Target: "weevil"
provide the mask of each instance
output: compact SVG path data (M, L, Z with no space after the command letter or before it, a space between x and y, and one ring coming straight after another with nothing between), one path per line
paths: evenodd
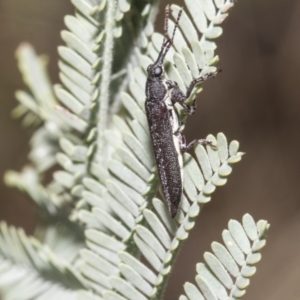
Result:
M182 9L179 11L171 39L168 35L168 24L170 9L168 4L165 11L165 32L163 42L157 59L154 63L149 65L147 69L148 74L146 84L146 99L145 106L152 143L163 194L168 207L169 212L172 218L176 216L183 191L183 162L182 153L189 150L196 144L209 145L214 146L211 141L203 139L195 140L186 145L186 138L180 130L180 122L178 114L174 106L175 103L179 103L186 112L191 115L196 111L196 103L194 99L191 105L186 103L192 92L196 84L204 81L215 76L219 71L209 73L193 80L188 87L186 93L180 90L177 82L165 79L163 62L172 45L182 12Z

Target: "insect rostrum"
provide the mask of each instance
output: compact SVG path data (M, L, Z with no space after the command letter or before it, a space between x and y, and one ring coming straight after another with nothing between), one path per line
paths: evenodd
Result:
M190 96L194 87L198 83L215 76L218 72L209 73L193 80L190 84L185 95L181 90L175 81L165 80L163 63L166 55L172 45L174 37L182 13L181 9L178 15L173 33L172 38L168 38L168 21L170 8L167 5L165 15L165 33L163 43L160 52L156 61L148 66L147 71L148 75L146 85L146 100L145 105L149 128L153 146L156 162L164 196L167 203L170 214L173 219L176 216L182 195L183 187L183 165L182 152L187 151L197 143L212 145L210 141L202 140L195 140L186 146L186 141L184 136L180 130L180 124L178 114L173 104L178 103L186 110L188 114L194 114L196 107L195 101L190 105L184 103Z

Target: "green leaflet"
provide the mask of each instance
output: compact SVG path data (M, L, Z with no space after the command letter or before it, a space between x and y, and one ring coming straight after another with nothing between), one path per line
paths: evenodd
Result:
M186 295L191 299L204 299L208 300L213 299L239 299L245 294L245 290L249 284L249 277L253 276L256 270L254 266L260 259L261 255L255 247L255 244L259 242L265 242L265 235L269 227L268 222L261 220L256 224L250 214L243 215L243 223L233 220L229 221L228 227L229 231L224 229L223 234L224 247L222 244L214 242L212 246L213 253L206 252L204 255L205 264L199 263L196 267L198 275L196 277L197 286L190 283L185 283L184 287ZM264 232L260 237L259 232ZM182 295L180 299L186 299Z
M2 222L0 225L0 271L1 293L7 297L15 298L21 291L23 299L28 299L36 297L41 294L47 294L52 288L53 294L56 293L71 299L75 299L75 294L74 289L85 287L84 280L78 272L65 260L56 256L48 247L43 245L37 240L31 237L27 237L22 230L11 227ZM5 282L13 285L15 287L12 290L9 285L2 284ZM67 247L72 247L70 239ZM45 296L45 300L51 297ZM51 243L49 237L47 242ZM69 254L74 251L70 249Z

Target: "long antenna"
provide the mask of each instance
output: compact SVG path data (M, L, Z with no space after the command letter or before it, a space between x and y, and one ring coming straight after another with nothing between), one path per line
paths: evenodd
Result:
M165 17L164 32L164 37L163 44L169 39L168 36L168 25L170 10L170 5L168 4L165 9Z
M179 23L183 10L182 6L179 12L176 20L175 25L172 36L171 42L173 43L174 38L176 30L178 27Z
M171 39L169 37L168 33L168 29L170 13L170 5L167 5L165 9L165 20L164 31L165 29L162 47L158 57L155 63L156 64L163 64L163 61L173 42L175 35L177 29L179 24L179 21L181 17L183 9L181 8L178 14L175 24Z
M168 5L166 6L165 15L165 32L163 44L166 48L166 52L168 51L173 43L176 31L178 27L179 23L183 10L183 8L181 8L178 14L175 24L171 39L169 38L168 33L168 22L170 10L170 6Z

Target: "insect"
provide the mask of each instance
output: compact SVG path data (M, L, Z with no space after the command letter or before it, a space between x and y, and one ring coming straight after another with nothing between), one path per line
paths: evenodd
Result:
M193 114L196 109L196 104L195 99L191 105L187 104L186 101L190 96L196 84L204 81L209 78L214 77L219 71L209 73L193 80L188 87L186 93L183 93L178 86L177 82L165 79L163 63L167 53L172 45L182 12L182 8L179 12L171 38L168 35L168 23L170 8L168 4L165 13L165 32L163 41L160 52L156 61L148 66L147 71L148 74L146 84L146 99L145 106L154 153L162 188L163 195L168 206L169 213L173 219L176 216L183 191L183 164L182 153L189 150L196 144L209 145L213 146L212 142L204 139L195 140L186 145L186 138L180 130L180 123L177 111L173 105L178 102L189 115Z

